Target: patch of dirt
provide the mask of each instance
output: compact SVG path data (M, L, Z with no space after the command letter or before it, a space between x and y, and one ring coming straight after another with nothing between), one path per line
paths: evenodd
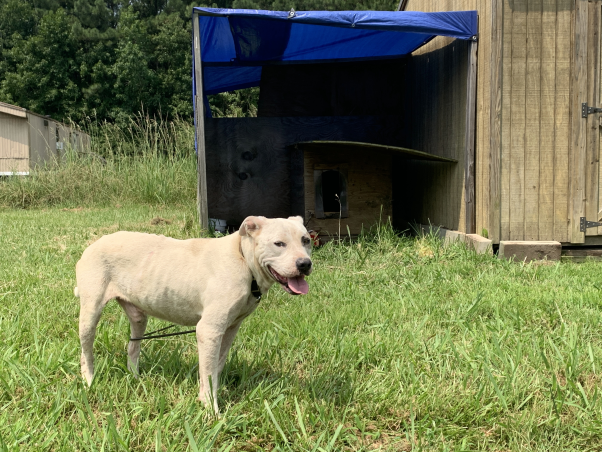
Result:
M172 221L170 220L159 217L156 217L151 220L151 225L167 225L172 224Z
M63 211L75 212L79 212L85 209L82 207L78 207L76 208L71 208L73 209L66 208L60 209Z

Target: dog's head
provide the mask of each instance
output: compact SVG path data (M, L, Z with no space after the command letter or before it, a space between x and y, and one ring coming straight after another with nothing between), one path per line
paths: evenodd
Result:
M267 276L282 286L284 290L293 295L306 294L308 290L308 285L304 278L312 272L311 249L311 239L308 232L304 226L302 217L298 216L285 219L269 219L259 216L250 216L244 220L239 230L239 234L252 240L254 257L256 261Z

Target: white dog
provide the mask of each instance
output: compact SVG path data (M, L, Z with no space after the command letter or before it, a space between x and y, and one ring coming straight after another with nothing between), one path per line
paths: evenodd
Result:
M300 216L286 219L270 219L252 216L245 219L238 233L219 238L179 240L162 236L132 232L119 232L103 237L86 249L76 267L77 286L74 294L80 298L79 332L82 350L81 361L82 373L88 384L92 383L94 373L93 342L102 310L108 301L116 299L129 318L132 339L144 336L148 315L182 325L195 326L198 347L200 385L199 400L206 404L212 403L216 413L218 379L235 336L243 320L256 309L261 293L265 294L274 283L279 283L290 295L306 294L309 286L303 277L312 272L311 240ZM141 341L130 341L128 347L128 368L137 376Z

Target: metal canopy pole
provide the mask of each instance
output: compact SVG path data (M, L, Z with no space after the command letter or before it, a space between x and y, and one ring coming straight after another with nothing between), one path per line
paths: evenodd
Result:
M199 216L199 221L201 229L207 229L209 225L208 214L207 191L206 161L205 144L205 125L204 102L202 71L201 48L199 14L194 12L193 17L193 44L194 60L195 108L194 112L195 118L195 129L197 149L197 208Z
M475 181L475 142L476 110L477 47L478 45L477 37L475 35L469 45L469 52L467 82L467 98L466 113L465 136L465 230L467 234L475 233L476 225Z

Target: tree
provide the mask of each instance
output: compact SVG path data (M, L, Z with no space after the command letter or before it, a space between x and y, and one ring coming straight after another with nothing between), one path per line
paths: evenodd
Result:
M14 46L5 52L8 60L13 61L16 69L14 72L6 71L0 92L0 96L8 101L35 111L62 117L76 111L80 103L79 72L74 56L77 54L78 44L71 32L73 23L62 9L45 13L39 24L37 33L28 39L16 38Z

